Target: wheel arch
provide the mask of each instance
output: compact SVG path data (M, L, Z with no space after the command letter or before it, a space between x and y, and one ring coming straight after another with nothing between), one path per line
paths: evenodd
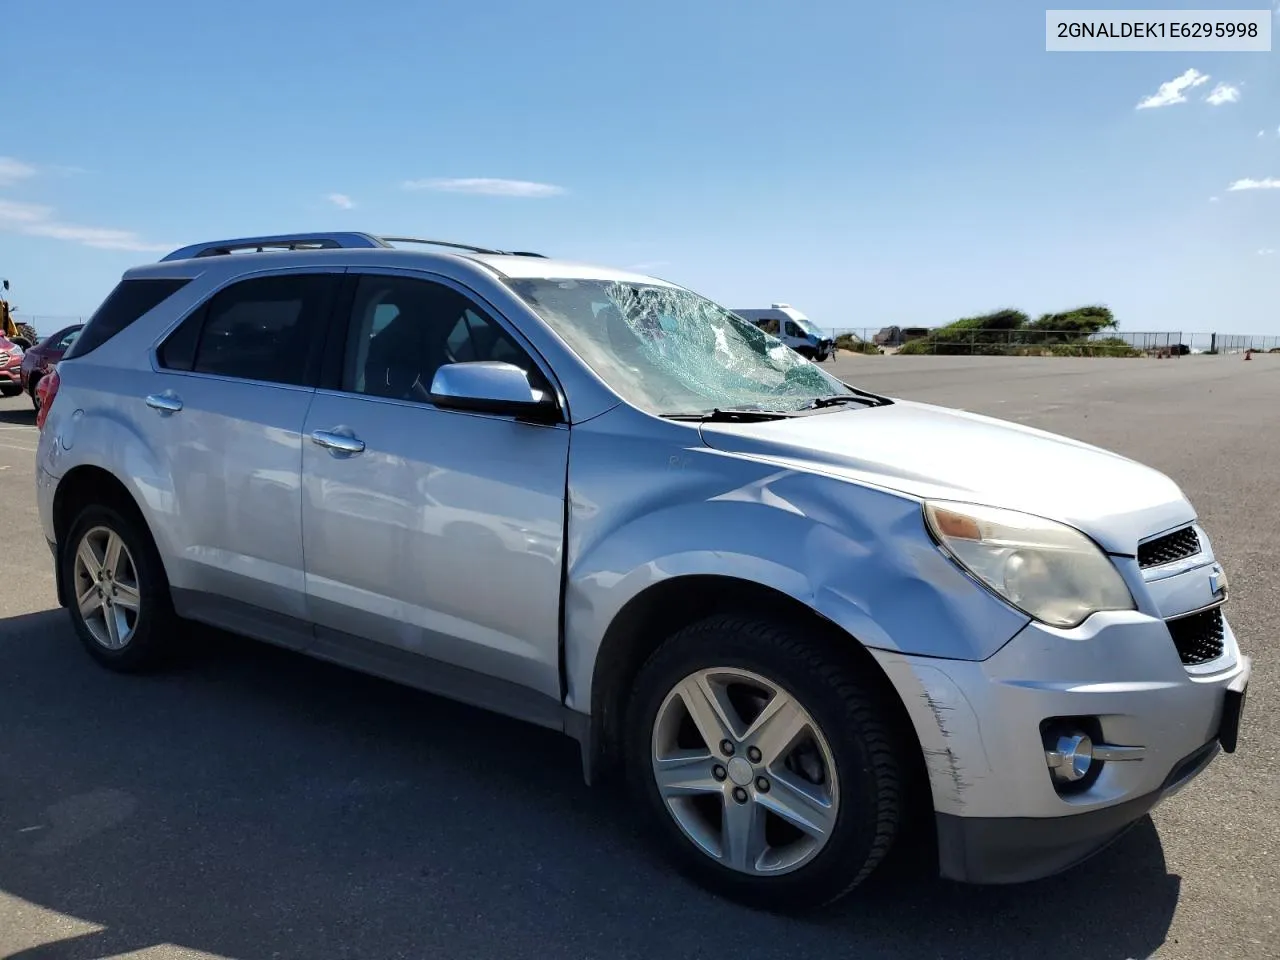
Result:
M879 690L893 715L890 720L901 737L911 784L923 784L923 790L910 790L916 796L928 796L928 778L925 759L911 719L899 693L877 660L856 637L809 605L776 588L742 578L712 574L687 574L658 581L631 598L612 619L600 644L592 676L589 747L584 758L588 780L609 779L618 761L630 684L646 661L665 639L684 626L713 615L730 612L797 623L823 638Z
M108 470L95 464L82 464L70 469L59 481L53 497L52 518L58 552L65 548L67 537L76 517L85 506L94 503L109 505L139 524L140 531L154 543L154 536L139 503L125 483ZM58 561L55 565L57 598L60 605L68 605L62 573L62 563Z

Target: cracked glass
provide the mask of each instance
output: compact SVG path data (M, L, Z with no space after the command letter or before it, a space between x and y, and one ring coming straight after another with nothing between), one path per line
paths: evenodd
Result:
M627 402L649 412L666 416L708 414L716 410L793 412L808 408L815 400L854 394L846 385L785 345L782 341L700 295L676 286L612 280L512 279L507 284L545 321L593 371Z

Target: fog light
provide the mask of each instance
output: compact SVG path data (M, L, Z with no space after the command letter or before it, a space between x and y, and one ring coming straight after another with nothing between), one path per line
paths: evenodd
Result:
M1094 758L1092 741L1088 735L1081 733L1072 733L1059 736L1054 748L1045 751L1046 760L1051 772L1053 779L1061 783L1074 783L1084 778L1091 768Z

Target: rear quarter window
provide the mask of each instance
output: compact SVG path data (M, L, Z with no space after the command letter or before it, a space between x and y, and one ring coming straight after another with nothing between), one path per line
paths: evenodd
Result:
M125 329L142 316L191 282L185 278L123 279L90 318L65 354L63 359L73 359L87 354Z

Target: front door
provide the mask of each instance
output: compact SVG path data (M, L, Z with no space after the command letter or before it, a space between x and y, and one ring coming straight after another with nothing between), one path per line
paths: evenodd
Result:
M508 417L435 408L427 397L436 370L444 363L473 360L505 360L537 371L527 354L491 315L457 287L416 275L366 273L352 276L355 289L346 335L341 390L318 390L304 426L302 515L308 603L321 647L346 644L382 661L373 668L394 673L392 655L414 654L559 698L559 609L569 428L530 424Z

